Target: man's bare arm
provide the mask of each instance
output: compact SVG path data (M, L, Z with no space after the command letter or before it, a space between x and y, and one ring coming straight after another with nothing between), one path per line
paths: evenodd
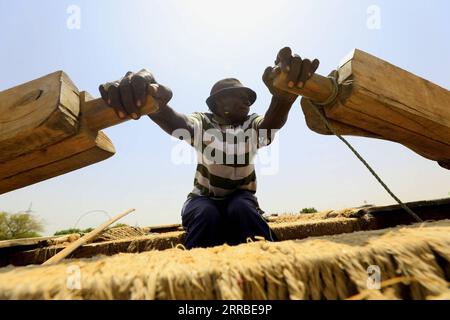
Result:
M167 105L160 108L160 112L153 114L149 114L149 118L159 126L163 130L170 135L177 129L184 129L188 131L192 138L194 134L193 123L188 119L186 115L177 112L169 106Z
M287 120L289 112L292 106L296 99L297 98L285 98L273 96L270 103L269 107L264 116L264 118L259 127L259 129L281 129L285 124Z

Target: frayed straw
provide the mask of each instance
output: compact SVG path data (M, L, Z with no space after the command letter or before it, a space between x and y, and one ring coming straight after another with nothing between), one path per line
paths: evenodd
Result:
M98 256L91 259L67 260L57 265L47 266L7 267L0 270L0 299L345 299L349 298L372 299L436 299L448 296L450 292L448 282L450 278L450 220L412 226L276 243L263 241L257 241L233 247L227 245L206 249L181 250L177 248L160 251L151 251L138 254L118 254L111 257ZM369 265L377 265L381 272L381 289L367 291L368 269ZM79 289L69 286L76 274L71 273L72 267L79 271Z

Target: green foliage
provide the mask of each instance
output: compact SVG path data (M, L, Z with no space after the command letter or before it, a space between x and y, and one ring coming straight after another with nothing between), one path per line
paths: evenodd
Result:
M113 226L111 228L123 227L127 227L129 225L122 223L118 223Z
M16 213L12 214L5 212L0 212L0 240L4 240L25 238L38 237L41 235L38 233L43 231L43 223L34 216L28 213Z
M318 212L315 208L311 207L312 208L304 208L299 212L302 213L314 213Z
M58 231L54 233L54 236L67 235L67 234L80 233L84 234L87 233L88 233L95 229L93 228L82 229L76 228L68 228L70 229L66 229ZM110 228L114 228L128 226L127 224L119 223L118 223L113 226Z
M89 228L82 230L84 229L75 228L71 228L69 229L61 230L54 233L54 236L64 235L76 233L88 233L93 230L95 229L93 228Z

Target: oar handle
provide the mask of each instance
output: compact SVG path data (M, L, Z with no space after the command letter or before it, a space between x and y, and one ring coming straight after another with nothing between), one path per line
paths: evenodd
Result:
M315 102L321 103L325 102L330 98L333 93L333 80L318 74L313 74L311 78L306 82L303 88L299 88L295 85L292 89L288 87L288 79L287 81L288 74L284 72L280 72L274 79L273 84L276 88L298 95L305 97Z
M101 98L89 100L88 96L85 92L84 99L82 96L83 110L83 116L86 121L89 128L95 132L124 122L133 118L129 117L124 119L120 119L117 115L113 108L107 105L105 101ZM148 95L146 104L140 108L140 115L146 115L157 112L160 109L158 104L151 95Z

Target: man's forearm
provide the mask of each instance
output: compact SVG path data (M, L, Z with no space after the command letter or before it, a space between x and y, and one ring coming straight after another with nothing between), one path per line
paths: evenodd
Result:
M260 129L281 129L287 121L288 115L291 108L297 97L282 98L273 96L269 107L265 114L264 119L260 125Z
M193 130L192 126L185 115L177 112L168 105L162 106L159 112L153 114L149 114L149 118L159 126L163 130L170 135L177 129L184 129L188 130L191 135L193 135Z

